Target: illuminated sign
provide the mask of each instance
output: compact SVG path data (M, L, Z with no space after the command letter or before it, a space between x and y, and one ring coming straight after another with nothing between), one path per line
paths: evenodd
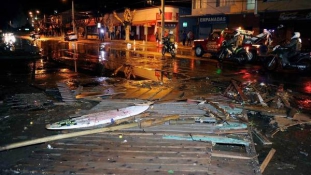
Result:
M200 17L199 20L200 23L211 23L209 24L218 23L227 23L227 17L225 16L210 16L206 17Z

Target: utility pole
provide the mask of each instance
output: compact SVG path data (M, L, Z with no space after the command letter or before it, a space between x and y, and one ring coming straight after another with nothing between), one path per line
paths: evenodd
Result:
M257 15L258 11L258 7L257 4L258 6L258 1L256 0L255 1L254 14L255 15Z
M75 19L74 6L74 0L72 0L72 20L73 32L76 33L75 30L75 21L74 23Z
M164 0L161 0L161 12L162 10L161 19L161 28L162 26L161 30L162 28L161 33L161 42L163 42L162 39L164 37L164 33L165 19L164 20L165 16L164 13L165 15L165 4Z

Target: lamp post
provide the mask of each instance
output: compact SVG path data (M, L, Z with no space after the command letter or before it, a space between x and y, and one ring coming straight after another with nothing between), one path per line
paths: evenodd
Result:
M162 10L161 19L161 23L162 27L161 30L162 28L161 33L161 44L163 42L162 39L164 37L164 33L165 19L164 20L165 14L164 16L165 12L165 5L164 0L161 0L161 12Z

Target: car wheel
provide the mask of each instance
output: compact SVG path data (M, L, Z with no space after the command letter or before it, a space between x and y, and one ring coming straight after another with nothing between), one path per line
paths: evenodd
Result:
M311 68L311 61L307 58L303 59L302 59L298 64L302 66L298 66L298 71L303 72L310 72Z
M162 49L162 56L164 56L166 51L165 46L163 46Z
M195 55L198 57L202 57L203 53L203 48L200 46L196 46L195 49Z

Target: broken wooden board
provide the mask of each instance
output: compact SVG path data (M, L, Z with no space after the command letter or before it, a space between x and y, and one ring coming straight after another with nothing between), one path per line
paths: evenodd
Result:
M272 145L272 142L266 137L260 133L257 129L253 129L252 132L263 144L264 145Z
M272 134L271 137L273 137L276 133L280 131L284 131L288 128L293 126L307 124L311 124L311 118L309 114L297 113L298 114L294 115L294 118L290 118L284 117L274 116L274 120L273 120L269 123L272 124L276 122L278 127Z
M62 101L63 101L68 104L72 104L76 102L77 100L73 92L72 92L67 84L62 82L58 82L57 85L57 87L61 95L62 99Z
M229 144L240 145L249 146L250 144L250 142L243 140L232 138L225 137L213 136L199 136L193 135L189 136L171 135L167 135L163 136L163 139L181 140L194 141L207 142L225 144Z
M276 151L276 150L272 148L263 162L260 167L260 172L263 173L266 167L274 155Z

